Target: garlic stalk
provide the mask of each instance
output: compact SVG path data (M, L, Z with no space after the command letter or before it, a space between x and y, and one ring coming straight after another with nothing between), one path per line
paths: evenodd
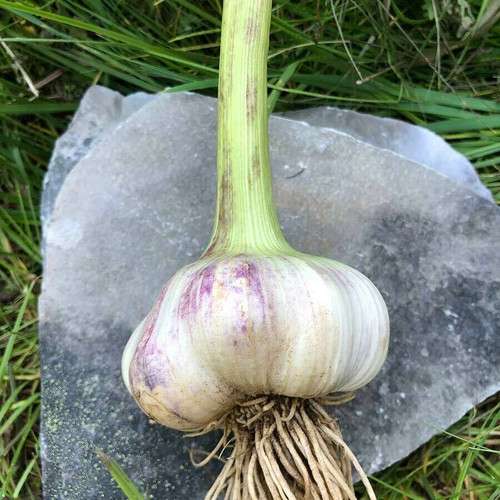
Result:
M218 106L217 208L212 239L200 260L179 270L165 285L151 311L131 336L123 355L122 368L125 384L141 408L155 421L172 428L187 431L223 429L223 436L210 458L235 438L232 454L205 499L214 500L224 493L224 499L295 500L306 498L325 500L354 498L350 469L353 462L373 499L373 492L357 461L343 441L338 426L322 408L321 402L340 403L347 397L331 398L330 393L355 391L376 376L386 357L389 338L389 322L386 306L376 287L361 273L341 263L293 250L282 236L273 201L268 145L266 67L272 0L224 0Z

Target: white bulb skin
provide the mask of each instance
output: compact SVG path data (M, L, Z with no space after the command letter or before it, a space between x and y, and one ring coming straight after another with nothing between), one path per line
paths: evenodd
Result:
M178 271L165 286L152 310L131 337L123 356L123 374L127 387L143 410L154 420L169 427L181 430L191 430L206 426L221 417L237 403L265 394L307 398L322 396L334 392L355 390L365 385L376 376L386 358L389 340L389 321L387 309L381 295L369 279L354 269L335 261L298 253L291 255L237 255L225 257L206 257Z

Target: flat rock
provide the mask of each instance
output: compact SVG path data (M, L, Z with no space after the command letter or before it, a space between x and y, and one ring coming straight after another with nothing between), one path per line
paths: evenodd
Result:
M331 128L374 146L392 151L406 158L429 168L467 187L480 196L493 201L491 193L481 182L472 164L461 154L456 151L437 134L425 128L404 122L400 120L375 116L350 110L346 110L330 107L319 107L283 113L286 118L302 121L314 126Z
M377 147L392 151L439 173L470 189L480 196L493 202L492 194L481 182L472 164L462 155L456 151L438 135L427 129L391 118L383 118L372 115L327 106L282 113L278 116L304 122L317 127L330 128ZM42 221L50 214L56 197L68 173L99 141L123 122L128 120L145 104L156 98L158 94L149 94L140 92L124 97L117 92L101 86L93 86L86 92L67 132L56 142L44 184L41 215Z
M83 97L67 132L56 141L47 173L44 179L44 187L42 195L41 214L42 223L49 216L58 193L66 177L70 171L78 162L85 155L108 134L129 118L146 103L154 99L156 95L140 92L124 97L119 93L100 86L94 86Z
M40 303L42 374L42 451L45 499L124 498L95 454L95 445L119 462L144 493L157 500L202 500L218 464L199 470L190 465L187 449L209 448L217 439L216 434L187 440L178 432L150 424L125 390L120 373L120 355L131 332L149 310L163 283L179 268L199 257L210 237L215 201L216 101L196 94L165 94L148 101L97 140L71 169L54 202L55 189L45 197L44 238L44 283ZM396 461L460 418L468 409L500 389L500 254L493 251L500 246L500 209L471 190L395 153L329 129L273 116L270 121L271 158L277 209L285 236L296 249L346 262L369 276L381 291L389 307L392 335L388 359L380 375L346 405L332 409L339 417L345 437L368 472L377 471ZM52 160L67 166L63 151ZM58 177L52 164L52 179Z

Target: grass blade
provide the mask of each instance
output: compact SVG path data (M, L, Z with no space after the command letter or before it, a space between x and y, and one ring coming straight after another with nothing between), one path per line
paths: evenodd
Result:
M115 460L108 457L104 452L97 448L96 447L96 452L100 459L106 467L121 489L126 496L128 500L145 500L135 485L126 474L120 465Z

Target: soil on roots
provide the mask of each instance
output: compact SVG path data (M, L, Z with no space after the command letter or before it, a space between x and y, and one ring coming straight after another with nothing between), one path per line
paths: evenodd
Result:
M350 399L350 395L338 398L306 399L277 396L264 396L238 405L219 422L224 432L218 444L204 460L196 465L203 466L223 449L232 447L231 453L204 500L355 500L351 470L353 465L366 488L370 499L376 500L370 484L354 455L343 440L338 424L323 408L321 403L334 404Z

